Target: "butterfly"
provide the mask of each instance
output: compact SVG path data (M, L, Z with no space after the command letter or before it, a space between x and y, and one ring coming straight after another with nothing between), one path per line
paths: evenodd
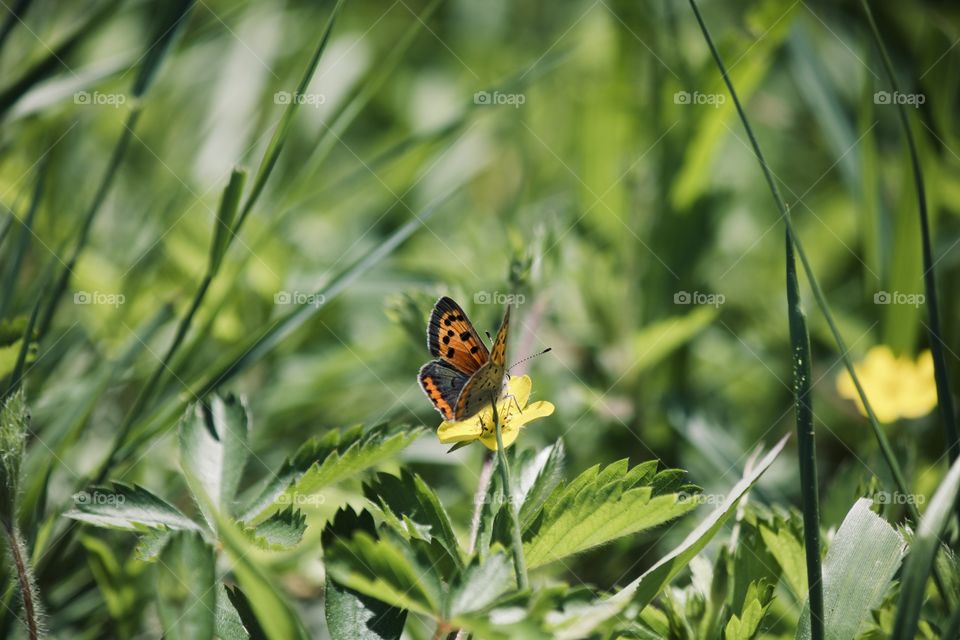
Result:
M509 324L510 309L508 305L490 352L485 345L461 307L449 297L441 297L434 306L427 328L428 349L435 359L425 364L420 370L418 377L421 387L445 420L462 420L471 417L500 396L506 371L506 346Z

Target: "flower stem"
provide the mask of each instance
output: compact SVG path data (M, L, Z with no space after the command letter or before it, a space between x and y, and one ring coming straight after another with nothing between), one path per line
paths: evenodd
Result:
M518 587L522 590L529 588L529 583L523 551L523 546L519 515L512 496L512 489L509 466L506 457L502 439L501 425L495 401L493 407L493 420L496 433L498 464L504 489L504 493L511 519L512 527L512 542L515 570Z
M494 457L491 451L485 449L483 463L478 481L478 485L474 498L474 509L471 521L470 537L468 543L468 553L473 554L476 550L476 545L479 533L480 523L486 494L489 488L492 477Z
M21 595L24 613L24 617L28 632L28 639L35 640L41 637L38 603L35 597L35 584L26 557L25 549L16 525L9 525L5 523L3 529L7 535L11 556L16 573L17 580Z

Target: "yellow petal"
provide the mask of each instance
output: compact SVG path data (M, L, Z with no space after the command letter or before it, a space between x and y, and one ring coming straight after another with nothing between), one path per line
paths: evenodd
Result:
M505 449L515 442L519 434L519 428L509 423L505 425L501 425L501 435L503 443ZM497 450L496 432L492 429L480 437L480 441L489 449L493 452Z
M532 383L531 378L527 375L511 377L508 381L506 395L511 396L515 399L517 404L521 407L525 406L529 399L532 387Z
M525 407L522 413L513 416L510 420L510 425L520 427L534 420L551 415L552 415L555 409L554 405L547 401L539 401Z
M441 443L448 444L475 440L480 437L482 430L478 413L478 415L463 421L446 421L442 422L437 431L437 435Z

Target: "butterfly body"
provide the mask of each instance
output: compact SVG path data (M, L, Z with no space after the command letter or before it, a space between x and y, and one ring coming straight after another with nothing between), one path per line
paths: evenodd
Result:
M471 417L500 396L506 369L506 344L509 325L509 306L506 311L491 350L487 348L460 306L449 297L441 297L433 308L427 329L428 348L434 359L421 368L418 378L421 386L445 420L461 420Z

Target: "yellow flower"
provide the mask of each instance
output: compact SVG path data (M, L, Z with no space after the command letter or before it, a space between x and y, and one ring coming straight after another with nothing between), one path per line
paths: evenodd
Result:
M545 401L538 401L528 405L532 384L530 376L524 375L509 378L506 393L497 403L497 413L501 422L501 432L504 448L509 447L518 437L520 429L533 420L551 415L555 408L552 403ZM443 421L436 432L442 444L469 442L479 439L489 450L497 451L497 446L492 407L487 407L472 417L459 421Z
M915 361L906 356L896 357L887 345L879 345L870 349L862 361L856 364L854 368L878 420L883 423L890 423L902 418L919 418L929 413L937 404L937 398L932 357L930 351L923 351ZM855 401L861 414L867 415L848 371L843 371L837 378L837 391L841 396Z

